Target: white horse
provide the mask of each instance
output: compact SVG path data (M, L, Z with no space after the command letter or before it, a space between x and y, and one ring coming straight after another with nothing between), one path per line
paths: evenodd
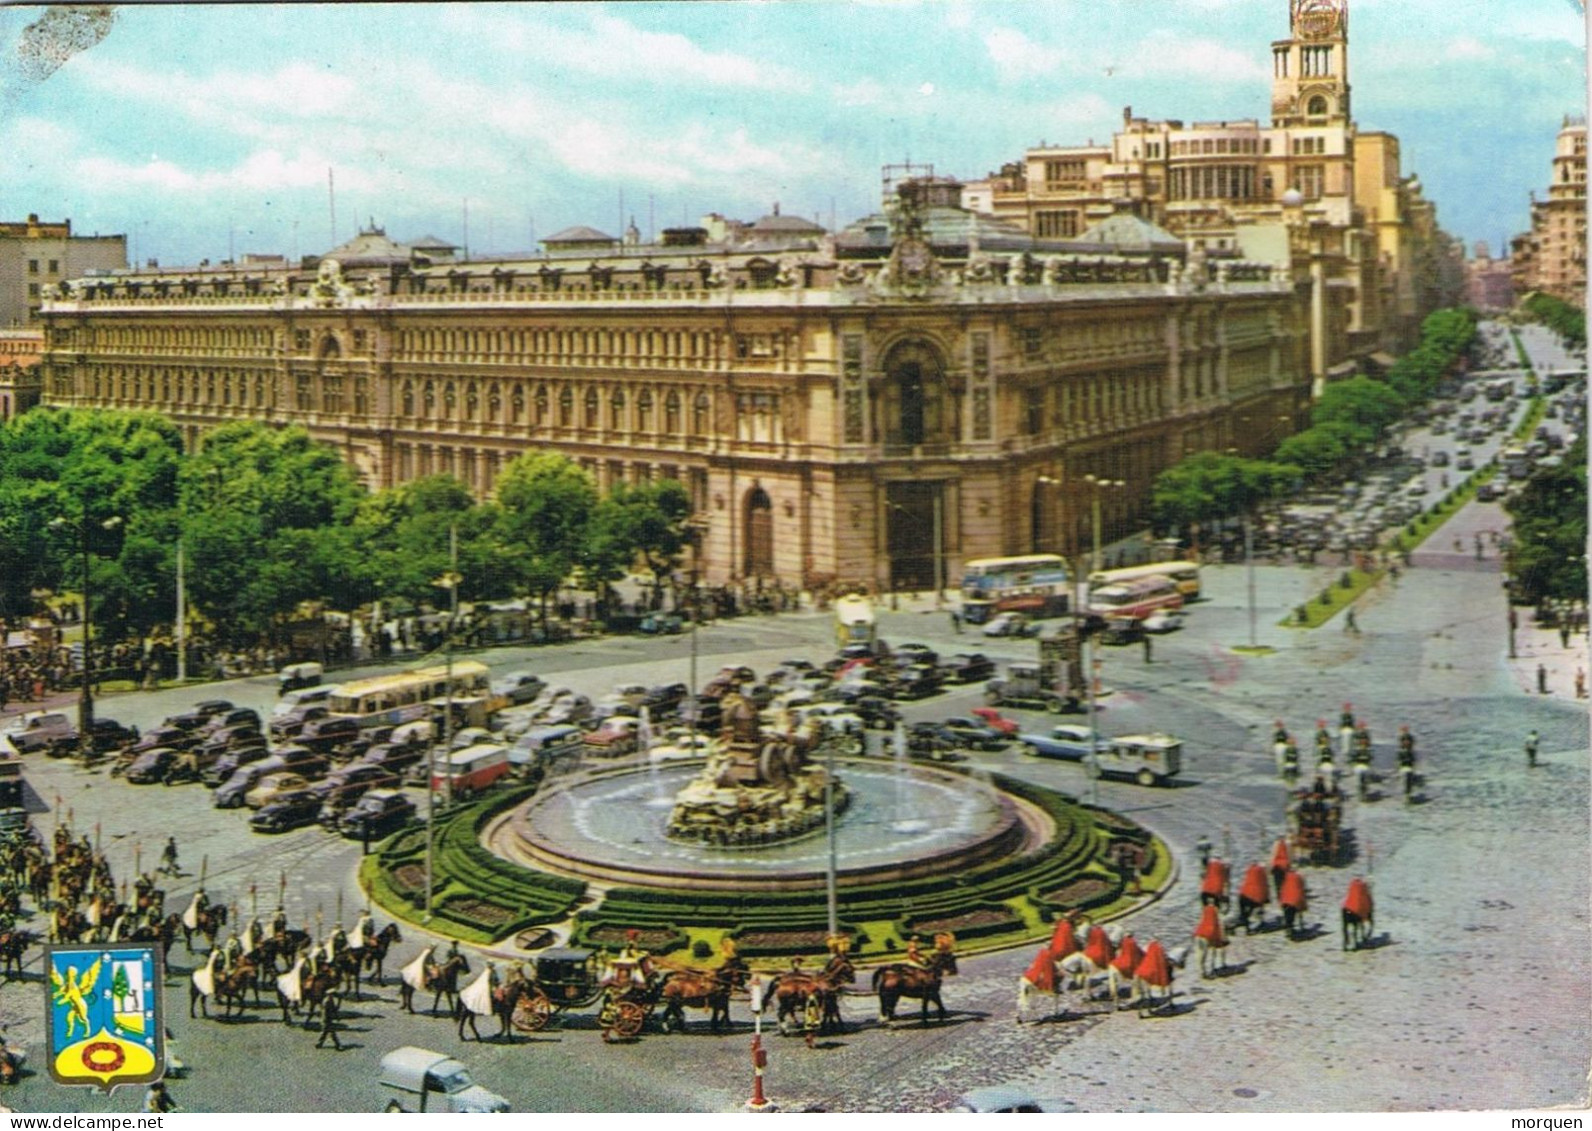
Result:
M1050 989L1042 988L1026 974L1019 978L1016 1020L1019 1024L1026 1021L1051 1020L1065 1017L1068 1012L1065 1001L1067 980L1061 976L1058 963L1051 960ZM1042 1016L1036 1016L1039 1010L1035 998L1049 998L1049 1011Z
M1164 951L1166 960L1165 981L1141 976L1136 970L1133 977L1133 998L1130 1002L1130 1007L1137 1007L1142 1015L1169 1006L1174 995L1174 970L1185 968L1189 950L1186 945L1172 950Z

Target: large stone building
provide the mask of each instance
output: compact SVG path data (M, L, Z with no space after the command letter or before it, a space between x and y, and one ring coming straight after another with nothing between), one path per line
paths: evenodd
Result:
M194 443L215 424L244 418L299 425L341 449L373 488L446 472L486 495L506 461L526 451L559 451L587 467L600 486L670 477L685 484L707 526L701 564L709 577L927 587L939 570L953 586L966 559L1087 546L1096 481L1125 481L1100 499L1108 537L1143 528L1152 477L1193 450L1263 450L1302 423L1309 394L1305 328L1311 295L1283 267L1240 260L1232 250L1194 251L1147 220L1119 213L1066 240L1044 239L957 206L962 185L930 176L907 177L886 197L885 210L831 235L814 223L775 213L753 224L671 229L654 245L590 233L534 258L462 261L393 242L374 229L315 263L130 272L73 282L45 304L47 404L159 410Z
M59 222L40 221L37 214L30 214L25 221L0 221L0 328L15 328L35 324L43 295L63 280L128 266L125 235L93 236L72 235L70 219Z
M1128 208L1202 248L1240 251L1245 257L1287 267L1311 292L1311 372L1318 382L1353 371L1359 358L1410 347L1426 312L1458 300L1461 283L1458 246L1435 226L1435 213L1415 177L1401 175L1399 141L1390 133L1359 130L1351 114L1347 0L1290 0L1290 37L1271 44L1273 69L1269 125L1252 118L1202 122L1144 119L1125 109L1122 127L1106 145L1040 146L965 190L966 206L1019 224L1038 236L1065 238L1104 217Z
M25 330L0 330L0 423L10 420L38 404L41 398L42 372L43 332L37 329Z
M1511 243L1514 289L1519 296L1539 290L1584 308L1586 297L1586 258L1587 236L1586 161L1587 129L1585 118L1566 116L1557 137L1550 184L1546 199L1531 198L1531 231L1515 236Z
M1508 311L1514 304L1513 265L1509 258L1493 259L1487 241L1478 241L1474 246L1472 258L1466 261L1466 302L1480 312Z

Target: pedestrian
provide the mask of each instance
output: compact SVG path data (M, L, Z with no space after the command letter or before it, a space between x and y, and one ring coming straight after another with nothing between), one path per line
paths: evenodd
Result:
M340 1014L341 996L335 991L329 991L323 999L320 1034L316 1044L317 1049L323 1047L329 1037L337 1051L343 1051L337 1032L337 1024Z
M949 614L954 633L960 635L962 632L962 618L958 611L952 610Z
M1474 540L1475 554L1475 558L1479 561L1483 559L1483 541L1481 536L1478 532Z
M1144 663L1149 664L1153 662L1152 655L1152 637L1148 632L1144 632L1142 638Z
M1559 633L1561 641L1561 646L1568 650L1570 646L1570 629L1567 621L1561 621L1559 628Z
M162 860L161 871L165 874L176 876L180 874L177 845L174 836L170 836L162 854Z
M1539 738L1537 730L1533 729L1528 734L1525 744L1525 750L1528 761L1528 767L1535 767L1537 763L1537 757Z
M157 1080L148 1087L145 1096L145 1111L149 1113L165 1113L175 1110L178 1105L167 1089L164 1082Z
M1346 610L1344 626L1344 632L1355 634L1360 634L1354 610L1350 608Z
M1583 668L1578 667L1575 674L1575 696L1578 700L1587 698L1587 692L1586 675Z
M1539 663L1537 667L1537 682L1539 694L1548 694L1547 679L1547 671L1543 664Z

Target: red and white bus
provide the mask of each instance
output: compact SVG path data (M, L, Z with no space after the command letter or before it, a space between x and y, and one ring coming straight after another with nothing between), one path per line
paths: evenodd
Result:
M1153 575L1116 583L1091 590L1087 610L1094 615L1111 619L1128 619L1139 620L1160 609L1179 609L1184 603L1184 595L1173 580L1167 576Z

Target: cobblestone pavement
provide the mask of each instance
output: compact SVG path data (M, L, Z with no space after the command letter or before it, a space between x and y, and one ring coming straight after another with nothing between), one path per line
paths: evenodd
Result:
M913 1019L887 1031L871 1019L875 999L859 993L842 1004L854 1029L815 1048L770 1036L769 1094L786 1110L940 1110L970 1087L1016 1079L1085 1111L1367 1110L1529 1108L1586 1102L1592 1008L1587 720L1584 708L1557 697L1523 693L1505 658L1507 626L1496 573L1417 566L1361 600L1360 634L1284 629L1275 622L1318 583L1306 569L1257 568L1258 641L1276 652L1248 658L1232 650L1249 639L1243 567L1207 568L1207 593L1184 631L1158 641L1153 665L1135 649L1104 649L1105 732L1163 728L1188 742L1183 787L1163 791L1102 782L1099 799L1156 829L1184 867L1164 898L1125 922L1138 936L1181 945L1198 919L1193 846L1205 835L1241 869L1281 832L1284 794L1266 749L1273 718L1304 735L1347 700L1370 721L1384 771L1400 723L1416 732L1427 782L1416 805L1388 795L1346 805L1353 859L1344 867L1306 869L1319 935L1293 943L1276 930L1234 939L1225 977L1182 971L1174 1011L1151 1019L1080 1003L1067 1019L1026 1026L1014 1023L1015 986L1031 950L967 957L945 989L951 1020L925 1029ZM172 1086L185 1110L379 1110L388 1097L375 1080L380 1053L409 1042L459 1056L519 1110L732 1110L745 1100L750 1084L745 1003L729 1038L693 1032L606 1047L583 1014L531 1041L461 1043L445 1019L402 1017L390 985L353 1004L346 1054L313 1049L313 1035L283 1026L267 1008L240 1022L187 1020L182 987L196 959L176 947L168 993L173 1029L195 1073ZM59 789L80 830L96 819L120 874L129 869L135 840L150 850L175 827L190 875L172 887L181 907L206 856L210 888L248 910L250 882L267 912L283 874L294 920L333 919L340 890L352 919L357 846L309 830L274 838L250 836L238 814L212 811L198 787L137 789L54 762L29 760L47 800ZM532 666L585 692L625 679L683 679L688 642L612 640L489 658L503 667ZM702 632L703 677L732 656L762 669L786 655L818 655L828 647L828 618L810 615L726 623ZM953 635L948 616L923 599L881 617L886 637L1006 657L1026 656L1032 644ZM1373 878L1379 946L1355 954L1340 950L1336 909L1353 874ZM132 1110L138 1098L124 1092L107 1101L32 1077L4 1098L18 1109ZM33 981L0 987L0 1014L36 1056L42 1044L42 988ZM978 764L1083 794L1089 788L1078 767L1009 753L980 755ZM146 726L198 693L108 698L103 713ZM912 707L913 719L957 714L976 699L964 689ZM205 690L258 706L271 699L268 679ZM1542 766L1528 772L1521 743L1531 727L1542 731ZM424 933L405 926L400 963L423 946Z

